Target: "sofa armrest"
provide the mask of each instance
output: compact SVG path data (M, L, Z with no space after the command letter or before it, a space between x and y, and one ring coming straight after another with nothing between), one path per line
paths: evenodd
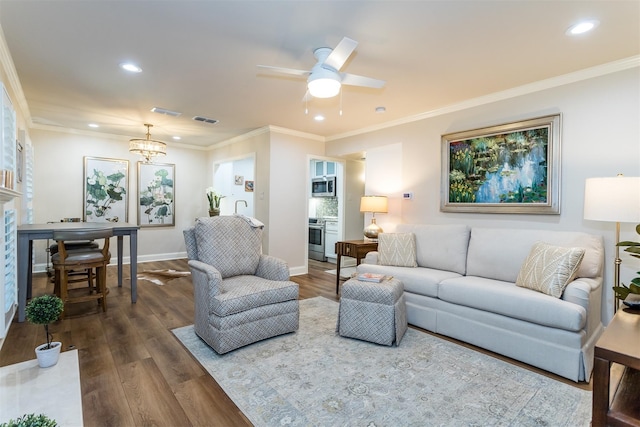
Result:
M372 264L377 265L378 263L378 252L376 251L372 251L367 253L365 257L361 262L367 264Z
M584 307L588 312L592 297L592 292L600 288L601 280L589 278L578 278L569 283L566 287L560 299L577 304Z
M189 260L188 263L191 271L192 281L194 288L194 298L196 317L199 315L205 316L209 315L212 307L211 300L222 293L222 277L219 271L210 265L197 260Z
M255 275L269 280L280 281L288 281L290 276L289 268L285 261L281 259L272 256L261 254L259 263Z

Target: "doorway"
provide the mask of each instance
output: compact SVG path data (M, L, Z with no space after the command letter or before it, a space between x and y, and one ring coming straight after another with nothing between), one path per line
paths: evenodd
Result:
M224 196L220 204L221 215L232 215L236 213L251 217L255 216L254 200L255 154L246 157L226 160L213 165L213 188Z

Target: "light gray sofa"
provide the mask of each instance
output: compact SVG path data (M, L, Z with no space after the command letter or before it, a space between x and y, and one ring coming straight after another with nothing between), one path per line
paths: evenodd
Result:
M370 252L357 268L358 272L384 273L401 280L404 284L408 322L423 329L454 338L526 363L575 381L589 381L593 366L594 344L604 329L601 320L601 300L604 251L602 237L583 233L540 230L473 228L463 225L420 225L400 224L395 233L411 233L415 235L417 268L378 265L378 252ZM539 241L561 247L583 247L585 253L574 280L568 284L560 298L515 285L518 274L534 243Z

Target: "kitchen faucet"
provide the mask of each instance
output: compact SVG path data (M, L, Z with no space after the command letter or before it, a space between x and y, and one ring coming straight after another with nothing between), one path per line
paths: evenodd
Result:
M235 209L234 209L236 214L237 214L237 210L238 202L243 202L245 205L245 207L248 207L247 201L243 200L236 200L235 203Z

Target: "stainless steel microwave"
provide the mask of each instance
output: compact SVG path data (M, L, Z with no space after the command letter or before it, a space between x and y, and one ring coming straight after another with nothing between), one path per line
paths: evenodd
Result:
M316 178L312 179L311 189L312 197L336 197L336 177L324 177L322 178Z

